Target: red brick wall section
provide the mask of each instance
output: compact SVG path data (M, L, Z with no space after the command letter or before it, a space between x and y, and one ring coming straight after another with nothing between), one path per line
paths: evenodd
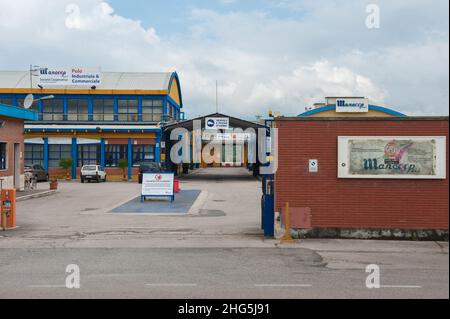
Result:
M1 171L0 169L0 177L11 176L13 175L14 151L14 143L21 143L21 152L22 156L21 161L21 174L23 174L24 148L24 132L23 121L4 117L0 117L0 121L4 122L4 126L0 128L0 142L6 142L7 144L8 159L7 160L7 170Z
M449 125L448 120L401 120L392 121L376 120L319 120L301 121L279 120L276 124L279 130L279 165L275 180L276 193L275 204L278 211L288 201L291 207L307 207L311 209L312 227L317 228L325 227L346 228L380 228L443 229L448 230L449 214L449 188L448 177L444 180L407 180L337 179L338 136L447 136L447 175L449 170L449 156L448 149ZM319 173L309 173L309 159L319 159Z

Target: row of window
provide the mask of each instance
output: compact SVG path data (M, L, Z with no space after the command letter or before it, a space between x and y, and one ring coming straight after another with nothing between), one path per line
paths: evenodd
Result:
M137 99L117 99L117 114L115 111L115 100L111 98L94 98L92 101L92 121L124 121L131 122L138 121L141 115L142 121L157 122L161 121L163 115L163 99L142 99L142 113L139 115L139 103ZM89 104L88 99L78 98L67 98L67 111L64 110L64 99L57 98L53 99L40 101L42 107L39 111L39 106L36 102L31 109L41 113L40 119L46 121L89 121ZM171 118L180 119L180 112L173 106L167 102L167 113ZM0 97L0 103L10 105L14 105L13 98L4 98ZM21 98L16 100L16 104L22 106L25 99Z
M96 144L92 144L88 145L78 145L78 153L77 166L81 167L84 165L100 165L100 160L101 156L100 151L100 145ZM119 160L126 159L128 158L128 145L105 145L105 167L117 167ZM49 167L55 168L60 167L59 163L61 159L70 158L72 157L71 150L71 145L51 144L48 150L48 160ZM135 166L144 161L155 161L155 150L154 145L132 145L132 165ZM44 145L40 144L25 144L25 165L33 165L38 164L44 166Z

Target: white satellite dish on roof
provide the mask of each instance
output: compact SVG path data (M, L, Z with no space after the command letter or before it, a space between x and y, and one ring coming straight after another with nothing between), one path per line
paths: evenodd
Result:
M32 105L34 101L34 97L33 94L28 94L25 98L23 107L26 109L29 109Z

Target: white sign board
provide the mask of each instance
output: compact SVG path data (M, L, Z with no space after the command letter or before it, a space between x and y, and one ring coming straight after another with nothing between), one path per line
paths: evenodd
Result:
M386 179L446 179L446 137L417 137L397 136L395 137L339 137L338 144L338 178L363 178Z
M100 69L90 69L74 67L75 68L49 68L45 67L39 69L39 84L45 87L46 85L57 86L89 86L89 87L101 85L102 77Z
M365 113L369 112L369 101L368 99L356 98L338 98L336 101L336 112L339 113Z
M222 118L212 117L209 117L205 118L205 123L206 129L229 129L229 118Z
M317 173L319 170L318 160L316 159L313 159L309 160L309 172L312 173Z
M144 173L142 180L142 189L141 196L174 196L174 174L172 173L166 174L168 173Z

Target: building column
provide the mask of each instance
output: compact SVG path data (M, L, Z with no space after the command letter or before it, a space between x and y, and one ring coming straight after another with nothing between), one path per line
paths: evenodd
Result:
M49 148L48 139L46 136L44 139L43 137L44 143L44 147L43 152L44 150L43 159L44 163L43 164L44 168L48 173L49 169Z
M128 138L128 180L131 180L132 178L132 166L133 168L132 161L132 139L130 138Z
M103 138L101 139L100 150L100 166L104 168L105 168L105 139Z
M72 179L76 179L77 177L77 158L78 160L77 151L78 151L77 146L77 138L72 138L72 147L71 151L72 159Z

